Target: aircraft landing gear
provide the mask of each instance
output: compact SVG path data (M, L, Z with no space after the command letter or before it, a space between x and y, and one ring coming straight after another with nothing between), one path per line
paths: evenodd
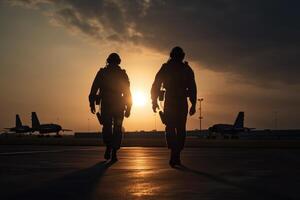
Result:
M59 138L63 137L58 133L60 132L56 132L56 135L54 137Z

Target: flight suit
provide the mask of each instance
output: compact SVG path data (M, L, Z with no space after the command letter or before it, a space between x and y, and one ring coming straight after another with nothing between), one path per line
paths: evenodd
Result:
M197 94L196 85L193 71L186 61L185 63L179 61L170 59L167 63L163 64L159 71L156 75L154 82L151 89L151 94L152 102L156 103L157 99L159 96L161 90L165 90L165 95L164 108L163 108L165 120L166 129L166 138L167 144L169 149L181 151L184 146L186 134L186 124L188 108L187 96L191 102L194 106L196 104L196 100Z
M94 104L96 100L100 102L101 123L103 126L102 130L103 140L104 143L107 147L115 149L119 149L121 145L122 137L122 126L124 115L124 111L128 110L130 111L132 104L129 79L125 71L118 66L111 66L109 65L105 67L100 69L95 78L92 86L91 91L89 96L90 104Z

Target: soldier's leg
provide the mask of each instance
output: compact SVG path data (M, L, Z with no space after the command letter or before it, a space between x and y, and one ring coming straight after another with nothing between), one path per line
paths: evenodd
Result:
M103 126L102 131L103 143L107 146L111 146L112 144L113 137L112 126L112 117L110 116L103 116Z
M176 158L178 146L178 141L177 137L176 132L178 113L178 102L172 100L171 102L170 98L168 102L166 98L166 100L164 110L166 122L166 138L167 144L169 149L171 149L170 160L169 162L170 166L174 167L176 164Z
M117 161L117 152L120 148L122 140L122 128L123 116L123 112L118 115L114 116L113 121L113 134L112 151L112 161Z
M181 160L180 155L182 150L183 150L185 142L186 135L186 131L185 124L183 125L181 125L176 128L176 135L177 147L174 154L175 154L175 162L176 164L181 165Z
M122 128L123 116L119 115L113 118L113 138L112 147L117 150L120 149L121 144L122 140L123 133L122 132Z
M104 158L108 160L109 159L111 158L112 144L113 139L112 126L112 117L108 116L103 116L103 125L102 132L103 142L106 146L106 150L104 154Z
M176 135L177 147L175 155L175 163L179 165L181 165L181 163L180 154L184 147L186 135L186 126L187 114L186 109L183 109L182 111L181 109L177 116Z
M173 167L174 165L175 167L175 159L177 143L176 140L176 134L175 127L170 125L166 125L166 139L168 148L171 150L170 155L169 165Z
M177 135L176 133L177 145L179 146L177 146L179 151L181 151L184 147L186 136L186 125L184 124L180 124L176 129L176 131Z
M166 135L165 135L168 148L171 149L172 149L176 148L177 144L176 137L176 132L175 127L170 125L166 125L166 128L165 129Z

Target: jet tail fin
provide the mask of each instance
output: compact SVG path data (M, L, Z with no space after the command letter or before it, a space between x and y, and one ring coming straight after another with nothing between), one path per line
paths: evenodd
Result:
M235 121L234 126L236 128L244 128L244 112L239 112Z
M32 127L33 129L39 127L40 125L39 119L38 118L36 112L32 112L31 118L32 122Z
M17 113L16 118L15 124L16 123L15 125L17 128L22 126L22 123L20 118L18 114Z

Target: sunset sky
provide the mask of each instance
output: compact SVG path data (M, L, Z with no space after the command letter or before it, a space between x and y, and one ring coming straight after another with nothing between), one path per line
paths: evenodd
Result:
M277 128L300 128L300 42L299 38L300 32L300 2L284 0L264 1L258 0L246 1L230 0L192 1L168 0L142 0L138 1L106 0L5 0L0 2L0 116L0 128L14 126L15 114L20 114L22 121L30 125L30 113L36 110L42 122L60 123L63 127L79 131L97 131L99 127L96 117L89 112L88 96L91 84L97 71L104 66L107 56L112 52L118 52L122 58L121 67L126 69L130 79L133 96L139 96L146 102L134 102L130 118L124 121L125 130L155 130L155 116L158 130L164 130L158 116L154 115L151 109L150 88L156 73L162 64L168 60L170 48L179 45L185 50L186 59L194 70L198 89L198 98L203 97L203 127L207 128L215 123L233 123L238 111L245 111L245 125L249 127L263 128L276 128L274 121L277 114ZM199 129L198 111L194 116L188 119L187 129Z

